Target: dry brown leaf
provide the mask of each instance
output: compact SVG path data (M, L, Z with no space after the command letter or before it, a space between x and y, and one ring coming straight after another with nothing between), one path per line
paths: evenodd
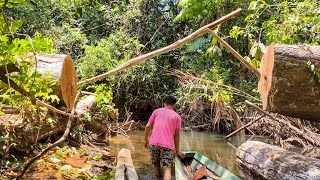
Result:
M91 166L91 164L87 162L88 158L88 157L83 156L83 157L78 156L80 155L77 155L73 156L69 158L68 157L65 161L65 163L70 165L75 168L87 168Z
M64 60L64 61L61 73L61 87L63 99L66 104L68 109L71 110L73 107L75 99L77 92L77 80L75 71L74 64L72 60L69 56L65 56L67 57Z
M260 78L258 85L258 90L260 94L261 99L263 104L263 109L266 110L268 103L268 95L271 87L272 79L272 73L274 65L274 47L272 42L267 48L266 52L263 56L261 61L260 72L261 77Z

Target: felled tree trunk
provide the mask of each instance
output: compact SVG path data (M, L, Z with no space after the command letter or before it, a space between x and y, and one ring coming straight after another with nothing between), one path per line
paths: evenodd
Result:
M309 82L312 76L306 62L310 61L314 65L316 70L320 70L320 46L294 45L274 45L274 65L272 79L272 84L268 100L268 110L279 113L284 115L320 122L320 87L319 83Z
M57 80L57 84L52 87L53 91L53 94L57 95L62 101L61 82L61 76L63 64L66 59L68 56L67 55L57 54L38 54L34 57L36 57L37 61L36 69L39 73L43 75L50 74L49 77L55 80ZM31 60L34 61L33 57Z
M237 150L236 154L237 156L237 162L239 166L241 172L246 179L265 179L280 180L305 179L320 180L320 160L314 158L308 157L292 152L286 150L279 147L256 141L248 141L240 146Z
M90 95L84 98L85 99L80 100L76 107L76 111L80 118L85 118L86 113L87 114L90 114L90 112L94 107L96 104L96 96L94 95ZM86 129L96 133L99 134L106 134L108 131L107 127L106 127L101 123L99 121L89 120L83 120L84 124L85 122L85 127Z

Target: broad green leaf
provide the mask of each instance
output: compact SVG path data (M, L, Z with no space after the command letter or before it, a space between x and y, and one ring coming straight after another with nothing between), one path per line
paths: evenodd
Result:
M256 7L258 3L258 1L251 1L248 9L251 10L255 10Z
M55 154L63 158L66 158L67 157L65 153L60 149L58 150L57 150Z
M14 3L22 3L26 1L24 0L9 0L9 2Z
M255 45L250 49L250 55L253 57L255 57L258 47Z
M4 136L0 136L0 143L5 141L5 137Z
M260 61L258 61L255 57L252 61L252 65L256 68L259 68L260 66Z
M266 47L263 43L259 43L259 47L262 52L262 53L266 53Z
M9 1L6 5L7 8L12 8L13 7L12 3L9 3Z

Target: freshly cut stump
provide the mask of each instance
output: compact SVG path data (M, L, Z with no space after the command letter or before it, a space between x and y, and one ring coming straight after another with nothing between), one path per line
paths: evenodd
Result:
M305 156L292 152L286 150L279 147L256 141L248 141L239 147L236 152L238 165L241 172L246 179L250 179L254 180L259 179L286 180L301 179L320 180L320 160L313 158Z

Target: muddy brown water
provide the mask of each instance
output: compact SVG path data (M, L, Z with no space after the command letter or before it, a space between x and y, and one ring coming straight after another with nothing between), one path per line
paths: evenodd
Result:
M257 140L266 142L268 139L264 137L252 137L248 136L240 138L241 137L236 136L231 139L227 141L222 139L224 136L216 134L212 132L203 132L194 131L190 132L181 132L180 139L180 150L192 150L197 151L225 168L238 176L239 174L236 163L236 150L235 148L239 146L247 140L251 138L251 140ZM144 148L144 131L138 130L129 133L127 138L122 135L114 136L116 137L111 138L110 146L110 150L113 155L117 155L121 148L127 148L131 150L133 162L137 172L139 179L155 179L154 174L153 168L148 150Z

